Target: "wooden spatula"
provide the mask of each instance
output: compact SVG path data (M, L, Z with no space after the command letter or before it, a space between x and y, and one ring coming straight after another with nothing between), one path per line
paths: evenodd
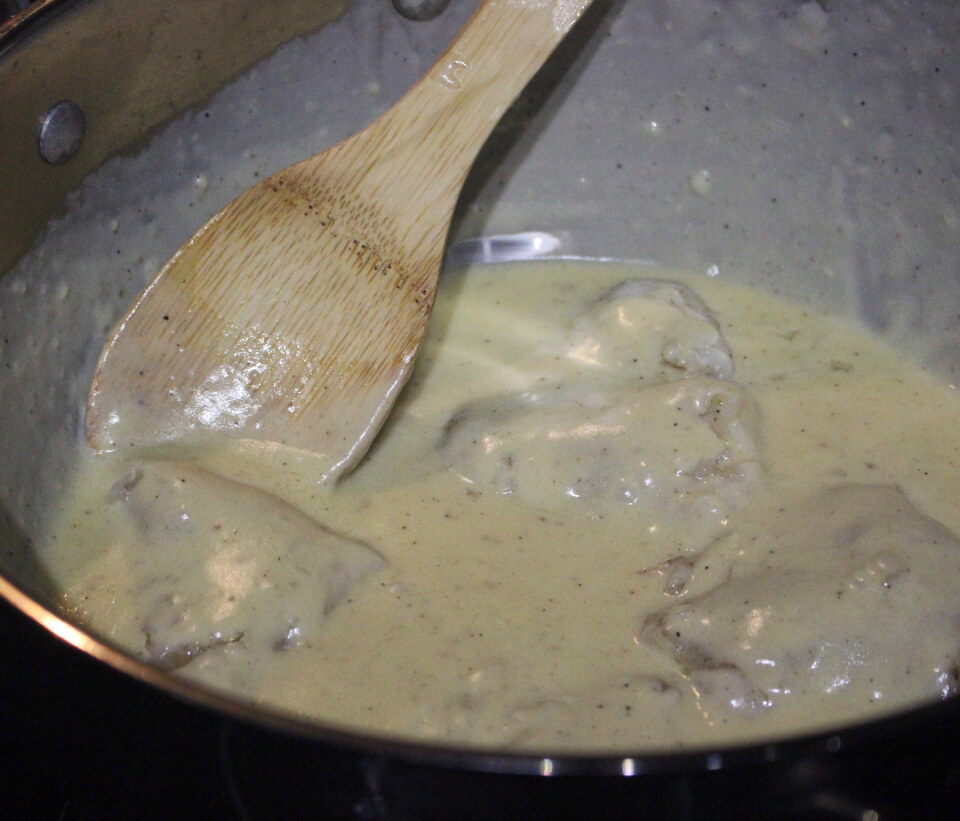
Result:
M215 216L177 252L139 296L103 350L91 385L87 408L87 437L96 451L175 442L201 442L214 437L266 440L318 454L328 461L327 479L350 469L369 447L410 372L432 307L448 227L462 185L478 151L498 120L592 0L486 0L437 63L395 106L358 134L318 155L291 166L244 193Z

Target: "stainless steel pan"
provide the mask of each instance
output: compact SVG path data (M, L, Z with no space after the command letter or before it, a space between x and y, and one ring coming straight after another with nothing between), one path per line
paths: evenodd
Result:
M487 754L352 735L253 708L154 671L64 621L57 615L56 594L31 553L29 477L40 429L23 420L25 406L7 392L0 480L0 665L0 733L14 760L5 772L16 785L0 795L7 817L168 817L191 808L212 817L481 818L552 815L701 818L786 817L863 818L931 816L960 799L960 710L955 699L868 724L783 742L678 754L579 757ZM111 155L135 150L166 121L206 100L215 90L289 39L320 28L344 11L345 0L288 0L268 4L237 0L207 0L178 4L153 0L40 0L26 7L7 3L0 10L17 12L0 26L0 272L27 250L85 176ZM489 145L468 190L459 232L466 236L495 196L492 192L524 163L526 128L544 129L565 94L566 63L590 54L620 2L600 2L578 36L537 82ZM908 292L928 321L927 337L940 339L929 359L948 372L958 360L958 334L949 321L960 313L960 281L956 262L935 283L881 282L882 300L866 279L855 288L863 315L881 326L891 299ZM574 251L594 252L589 224L581 225ZM628 242L615 250L630 257Z

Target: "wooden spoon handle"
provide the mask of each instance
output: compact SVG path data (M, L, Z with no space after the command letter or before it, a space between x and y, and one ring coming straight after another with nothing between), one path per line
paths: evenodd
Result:
M436 222L421 215L452 212L462 185L482 145L507 109L593 0L485 0L447 50L397 104L342 146L345 151L368 155L369 161L353 160L353 168L369 168L369 178L344 180L346 188L366 191L367 198L382 203L407 203L415 198L419 210L389 214L396 225L411 241L437 242L429 232ZM428 232L423 238L416 237L418 226Z
M447 50L384 119L394 128L402 126L436 141L434 131L445 130L450 153L443 160L459 163L465 174L484 141L506 110L593 0L485 0Z

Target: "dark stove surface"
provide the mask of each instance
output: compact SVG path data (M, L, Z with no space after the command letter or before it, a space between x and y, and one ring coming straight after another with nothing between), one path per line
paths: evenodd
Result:
M624 778L511 776L469 772L402 761L375 753L346 750L271 731L186 703L117 672L65 644L0 599L0 818L75 821L95 819L337 819L428 819L672 818L896 819L953 818L960 801L960 710L955 709L933 722L907 723L897 734L864 747L758 766Z
M131 680L60 641L0 599L0 786L0 816L9 819L99 819L176 818L180 809L183 817L240 818L221 771L217 737L224 722Z

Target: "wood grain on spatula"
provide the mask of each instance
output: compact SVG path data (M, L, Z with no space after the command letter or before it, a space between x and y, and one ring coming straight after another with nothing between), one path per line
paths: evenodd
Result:
M364 454L409 375L431 311L450 221L462 186L474 158L498 120L592 0L486 0L433 68L389 111L345 142L273 175L232 202L198 231L170 260L137 299L104 348L93 379L87 404L87 437L96 451L225 437L267 440L314 453L328 459L330 479L349 469Z

